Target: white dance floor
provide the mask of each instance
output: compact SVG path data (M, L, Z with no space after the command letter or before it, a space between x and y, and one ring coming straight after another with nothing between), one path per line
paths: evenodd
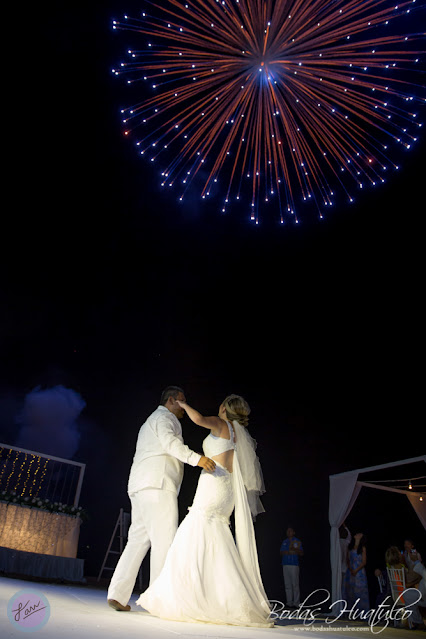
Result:
M425 637L425 632L388 628L384 629L377 635L379 628L375 628L373 633L368 626L358 626L337 622L332 629L318 622L309 628L298 622L290 624L283 622L271 629L267 629L172 622L153 617L134 604L139 595L133 594L130 603L132 610L127 613L119 613L108 607L106 601L106 591L88 586L58 585L0 577L0 639L14 639L31 636L47 639L75 639L79 637L86 639L171 639L179 637L191 639L292 639L314 637L341 639L356 636L360 639L377 637L381 639L393 639L418 636ZM8 616L8 603L18 592L25 589L41 593L47 598L50 608L50 616L45 626L32 632L25 632L20 628L13 625Z

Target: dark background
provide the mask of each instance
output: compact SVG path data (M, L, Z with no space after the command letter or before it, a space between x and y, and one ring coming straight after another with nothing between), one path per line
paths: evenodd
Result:
M179 206L173 194L161 192L157 173L141 159L120 132L119 111L126 96L110 72L126 47L125 36L113 33L109 22L127 7L109 3L74 4L70 8L58 6L26 15L23 28L24 61L16 73L17 91L10 131L14 138L10 159L2 224L1 353L2 442L14 444L17 429L14 418L27 393L39 384L44 388L62 384L79 392L87 403L79 422L81 442L75 458L88 464L81 501L92 517L81 528L79 556L85 558L86 576L97 575L121 506L128 509L127 480L139 426L158 403L161 390L170 383L183 386L189 402L206 414L215 414L222 399L230 392L243 394L252 406L251 434L256 438L267 489L264 500L267 512L258 518L256 529L262 574L270 598L283 599L279 547L290 522L305 545L301 577L302 593L329 586L328 475L416 456L425 452L422 399L424 263L424 140L402 158L401 170L377 190L364 193L351 209L340 203L326 219L281 227L268 209L254 227L243 210L220 216L218 204ZM413 535L426 556L425 534L406 499L365 489L348 522L353 533L361 529L369 538L369 576L381 561L387 545ZM192 500L199 470L187 467L180 497L181 517ZM199 451L204 434L184 419L183 430L186 443Z

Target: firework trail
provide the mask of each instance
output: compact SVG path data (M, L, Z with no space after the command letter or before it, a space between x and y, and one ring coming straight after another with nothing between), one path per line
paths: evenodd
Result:
M112 72L125 77L138 101L122 111L125 135L133 138L141 154L161 164L162 186L179 188L179 200L183 201L189 187L199 188L202 198L221 196L223 213L233 199L246 202L251 220L258 222L261 203L277 198L280 221L297 220L304 201L313 202L320 218L340 194L340 204L353 201L357 190L384 182L387 172L397 169L402 150L409 149L418 138L420 109L425 101L424 88L419 80L425 33L411 31L425 18L424 7L412 0L397 5L386 0L195 0L191 1L165 0L162 5L153 3L138 17L114 21L113 28L129 30L144 47L128 50L128 59ZM147 85L153 93L146 98Z

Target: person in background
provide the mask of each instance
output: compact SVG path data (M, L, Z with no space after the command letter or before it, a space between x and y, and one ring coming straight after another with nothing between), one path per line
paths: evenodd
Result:
M408 569L411 570L414 568L415 563L419 561L422 562L421 556L415 548L414 543L412 539L407 538L404 542L404 550L402 553L403 558Z
M302 557L304 553L302 543L295 535L295 530L290 526L286 530L287 537L281 544L280 552L282 560L283 574L286 596L286 606L289 608L299 607L300 603L299 570L299 557Z
M390 546L387 550L385 555L386 565L387 567L400 569L404 567L404 572L405 588L411 588L416 587L419 582L421 578L418 573L414 569L414 564L412 568L408 568L406 564L405 559L403 555L396 546Z
M349 609L356 604L356 609L366 611L370 610L369 601L369 595L366 571L365 567L367 563L366 542L366 537L360 532L355 534L353 539L349 547L347 568L345 580L345 590Z
M418 583L417 587L422 597L418 602L418 612L422 618L422 622L418 621L418 627L424 631L426 628L426 569L419 559L414 565L413 569L421 578L420 582Z
M422 604L426 605L426 599L422 599L425 595L425 579L422 580L422 567L426 578L426 572L421 562L417 561L413 569L408 569L405 563L403 555L396 546L391 546L386 550L385 559L387 568L399 569L403 569L404 573L405 589L401 585L398 589L405 605L411 612L410 619L415 629L419 628L423 629L424 627L421 611L419 608ZM422 589L419 584L423 581ZM419 602L419 593L422 597Z

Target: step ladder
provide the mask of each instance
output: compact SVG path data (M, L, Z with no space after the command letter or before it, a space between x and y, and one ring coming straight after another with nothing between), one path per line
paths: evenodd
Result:
M126 512L121 508L119 512L119 515L116 523L100 570L97 579L98 583L99 582L104 571L115 571L115 566L106 566L107 562L111 559L111 556L121 556L122 552L123 552L130 525L130 513ZM142 565L138 574L138 582L140 590L142 590ZM111 549L116 541L118 537L119 549L115 550Z

